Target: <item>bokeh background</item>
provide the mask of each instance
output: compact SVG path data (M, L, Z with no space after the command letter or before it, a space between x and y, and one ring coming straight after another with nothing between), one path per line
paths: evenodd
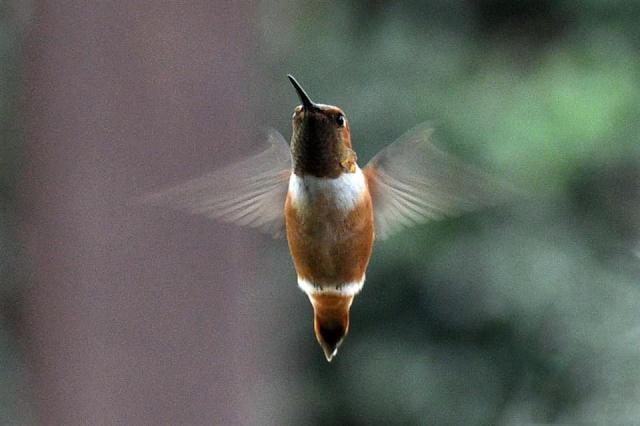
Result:
M452 1L236 2L43 2L22 0L0 2L0 424L13 424L472 424L637 423L640 419L640 2L629 0ZM366 285L352 307L351 331L333 363L327 364L312 334L312 308L297 286L285 243L230 226L131 203L132 198L198 175L260 149L264 126L274 127L289 138L291 113L298 100L284 75L293 73L315 101L341 106L347 113L361 164L409 128L431 120L440 147L520 188L527 195L505 205L419 226L376 245Z

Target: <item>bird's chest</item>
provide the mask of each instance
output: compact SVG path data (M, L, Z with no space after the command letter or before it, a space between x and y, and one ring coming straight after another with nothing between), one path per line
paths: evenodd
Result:
M311 176L300 177L294 174L290 178L288 198L288 208L292 214L287 216L295 216L295 220L289 221L288 225L295 226L298 232L305 234L305 238L315 238L330 241L346 237L353 225L350 218L356 209L362 209L362 203L366 190L366 184L362 173L358 168L355 173L345 173L337 178L319 178Z
M337 179L305 178L292 175L285 209L286 215L287 235L292 256L299 276L321 285L339 282L358 280L362 277L370 256L373 239L373 217L371 201L362 172L358 169L356 173L344 174Z

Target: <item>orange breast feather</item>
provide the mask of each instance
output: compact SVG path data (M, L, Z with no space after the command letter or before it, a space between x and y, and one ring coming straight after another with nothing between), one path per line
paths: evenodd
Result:
M313 201L301 206L293 202L291 191L286 198L285 215L288 243L298 276L321 288L335 288L346 283L361 281L364 276L371 254L374 235L372 201L368 191L364 191L351 210L346 212L337 208L330 198L322 195L314 197Z

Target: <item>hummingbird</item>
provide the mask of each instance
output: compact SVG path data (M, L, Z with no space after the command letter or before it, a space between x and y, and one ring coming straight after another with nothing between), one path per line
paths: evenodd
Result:
M276 130L269 130L266 150L209 174L146 197L145 201L165 205L218 220L256 228L275 237L286 236L299 287L307 296L313 308L315 336L328 362L333 359L349 330L351 304L362 289L375 240L382 240L404 228L491 204L497 192L495 183L486 175L436 148L432 142L432 129L425 125L417 126L383 149L362 168L352 144L350 124L343 110L338 107L314 102L293 76L287 75L300 101L292 115L292 134L290 146Z

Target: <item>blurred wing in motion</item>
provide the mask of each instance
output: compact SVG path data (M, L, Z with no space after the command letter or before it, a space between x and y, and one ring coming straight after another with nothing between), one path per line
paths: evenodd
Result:
M269 129L268 147L260 153L211 173L168 189L142 198L141 202L157 205L162 205L219 220L253 227L277 237L283 235L284 225L284 207L288 186L288 181L291 171L291 157L289 147L283 137L277 131Z
M431 141L433 130L425 125L421 125L409 131L379 153L368 163L364 170L373 200L376 235L381 238L385 238L403 228L428 221L458 214L476 208L496 203L504 192L504 188L489 177L436 148Z

